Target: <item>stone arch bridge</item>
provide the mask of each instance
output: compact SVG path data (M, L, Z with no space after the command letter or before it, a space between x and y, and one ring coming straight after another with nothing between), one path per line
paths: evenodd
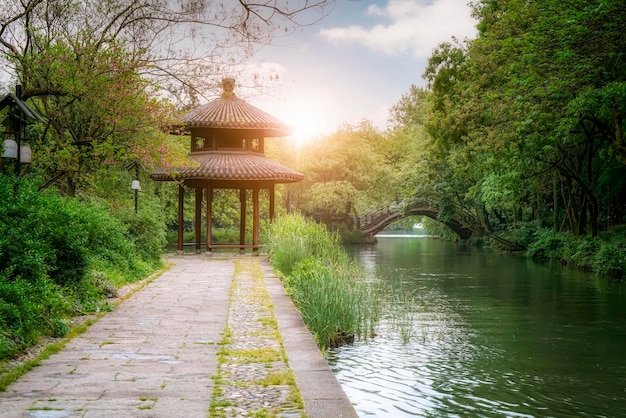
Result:
M392 223L400 219L410 216L425 216L439 221L438 217L439 211L436 209L420 203L407 207L398 203L392 203L376 209L360 217L356 221L356 226L363 234L367 242L374 242L374 236L379 232ZM440 221L452 230L459 235L460 239L464 241L471 237L472 231L461 224L458 220L452 218L446 221Z

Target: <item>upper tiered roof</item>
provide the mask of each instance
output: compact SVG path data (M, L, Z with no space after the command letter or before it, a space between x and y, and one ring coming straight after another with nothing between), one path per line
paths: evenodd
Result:
M186 124L188 128L217 128L236 129L263 130L263 137L276 137L287 136L294 132L292 128L280 120L237 97L233 91L235 83L234 79L223 79L222 86L224 90L222 96L204 105L198 107L183 117L182 119Z
M238 98L233 92L234 79L225 79L222 83L224 91L221 97L195 109L182 118L191 133L192 148L189 157L194 163L187 167L180 167L172 169L157 169L151 173L151 179L160 181L183 180L206 180L224 182L228 184L250 182L288 183L302 181L304 175L264 156L262 142L265 137L273 137L289 135L292 131L290 127L278 119ZM194 147L195 141L201 137L202 146ZM251 147L256 140L258 148ZM227 141L221 145L221 139Z

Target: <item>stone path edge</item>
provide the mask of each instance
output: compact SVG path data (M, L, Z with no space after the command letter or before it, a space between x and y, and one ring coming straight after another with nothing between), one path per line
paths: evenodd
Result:
M68 335L61 337L42 337L40 342L29 348L22 354L16 358L7 360L6 369L1 372L0 376L12 374L19 369L19 372L13 376L13 380L8 383L7 387L16 381L22 376L40 364L40 362L47 359L52 355L61 350L72 340L88 330L90 326L96 323L109 312L105 310L95 313L91 313L71 318L72 324ZM172 263L165 261L163 266L151 274L147 277L136 282L128 283L117 290L117 295L107 301L113 309L117 308L119 305L158 278L172 267ZM52 351L48 351L49 348L55 346L58 348ZM0 389L0 393L4 392L5 388Z
M291 299L287 294L281 281L275 274L267 258L260 257L260 261L271 302L274 307L274 313L283 342L289 365L293 372L304 403L305 413L308 418L359 418L355 410L316 344L310 332L307 328Z

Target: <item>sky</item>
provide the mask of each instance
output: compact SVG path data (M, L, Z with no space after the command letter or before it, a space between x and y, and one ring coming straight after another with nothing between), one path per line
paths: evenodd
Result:
M386 126L390 108L409 92L411 85L423 86L425 82L422 78L429 56L440 43L449 41L454 37L462 39L475 37L476 29L467 0L337 0L334 9L327 18L312 26L305 27L264 48L253 57L252 64L257 70L270 69L279 76L283 86L278 93L259 96L245 100L293 126L295 130L293 137L298 143L312 137L331 133L344 124L356 124L365 119L382 129Z

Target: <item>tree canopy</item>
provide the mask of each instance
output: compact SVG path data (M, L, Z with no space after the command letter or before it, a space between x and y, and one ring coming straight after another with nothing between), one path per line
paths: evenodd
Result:
M618 2L486 1L476 2L473 10L478 22L479 36L474 40L462 42L453 40L439 46L430 59L424 76L428 84L429 108L418 116L403 117L402 124L408 126L427 115L425 123L432 138L429 168L442 167L442 177L432 177L419 187L438 192L439 205L450 203L452 210L474 224L475 229L491 233L516 221L532 219L560 230L567 229L578 235L596 235L599 230L624 222L624 147L623 140L626 82L624 20L626 8ZM414 101L402 105L410 114L413 105Z
M55 182L69 195L86 186L107 167L140 164L146 168L181 163L184 152L179 143L167 138L176 122L176 108L182 108L216 86L223 76L237 70L238 65L263 44L300 26L313 23L322 18L334 0L299 0L282 4L273 0L228 2L187 0L174 2L165 0L143 0L130 2L123 0L27 0L20 2L5 2L0 9L0 61L11 79L22 85L23 96L47 121L46 126L36 126L28 132L35 158L31 173L40 176L43 187Z

